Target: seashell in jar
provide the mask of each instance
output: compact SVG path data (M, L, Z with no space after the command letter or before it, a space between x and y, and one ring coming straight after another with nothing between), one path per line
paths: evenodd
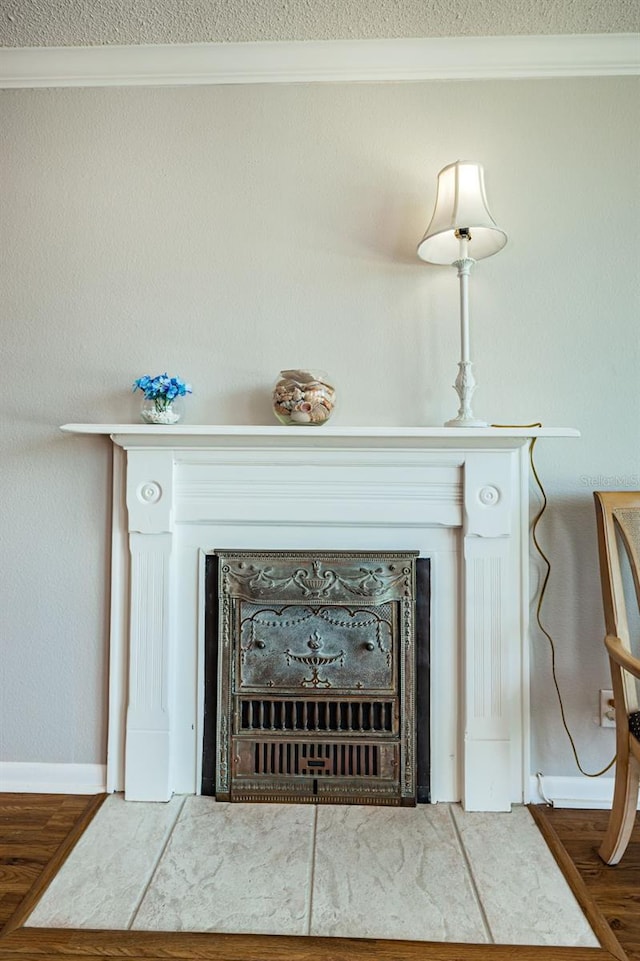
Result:
M309 414L310 420L313 423L321 423L327 419L330 416L331 410L326 407L323 403L317 403L311 407Z
M282 370L280 373L281 378L285 381L292 381L302 385L306 384L313 380L321 372L316 372L305 369L292 369L288 370Z
M284 401L290 402L293 398L293 394L291 390L283 387L277 389L274 393L274 395Z
M310 423L311 421L311 412L307 410L293 409L289 414L290 421L297 424Z
M323 386L317 387L313 386L305 391L305 400L312 406L320 404L327 394L327 389Z

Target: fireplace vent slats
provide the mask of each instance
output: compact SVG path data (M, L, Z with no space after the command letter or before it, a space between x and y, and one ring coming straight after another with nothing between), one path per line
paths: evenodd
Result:
M381 777L391 782L396 774L397 754L395 746L376 743L364 743L257 741L245 741L238 745L235 773L240 777L305 777L358 778Z
M394 703L392 699L384 700L349 702L329 700L319 701L310 700L252 699L241 698L240 703L240 716L239 731L246 732L288 731L293 732L365 733L369 732L393 734L397 733L397 719L393 711Z

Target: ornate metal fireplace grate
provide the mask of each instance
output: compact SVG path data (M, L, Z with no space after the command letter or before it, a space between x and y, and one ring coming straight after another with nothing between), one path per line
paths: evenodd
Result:
M425 779L423 770L417 778L424 736L417 738L416 689L417 611L416 552L309 552L217 551L207 559L207 641L205 693L205 743L203 757L203 791L224 800L414 804Z

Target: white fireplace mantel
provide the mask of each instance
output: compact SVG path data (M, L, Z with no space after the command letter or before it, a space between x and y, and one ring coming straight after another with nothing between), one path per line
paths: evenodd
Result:
M570 428L473 428L275 427L190 425L68 424L61 429L70 433L109 435L114 443L112 588L107 786L134 800L168 800L173 793L198 793L202 772L204 559L214 549L278 549L417 550L432 560L431 653L431 788L433 801L461 800L468 810L508 810L511 804L528 800L529 766L528 634L529 588L529 443L532 438L566 438L580 436Z

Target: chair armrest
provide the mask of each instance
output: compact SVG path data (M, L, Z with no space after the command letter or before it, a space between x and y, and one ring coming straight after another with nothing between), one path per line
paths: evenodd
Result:
M636 678L640 679L640 659L635 658L623 645L621 639L611 635L607 635L604 642L610 657L625 670L630 673Z

